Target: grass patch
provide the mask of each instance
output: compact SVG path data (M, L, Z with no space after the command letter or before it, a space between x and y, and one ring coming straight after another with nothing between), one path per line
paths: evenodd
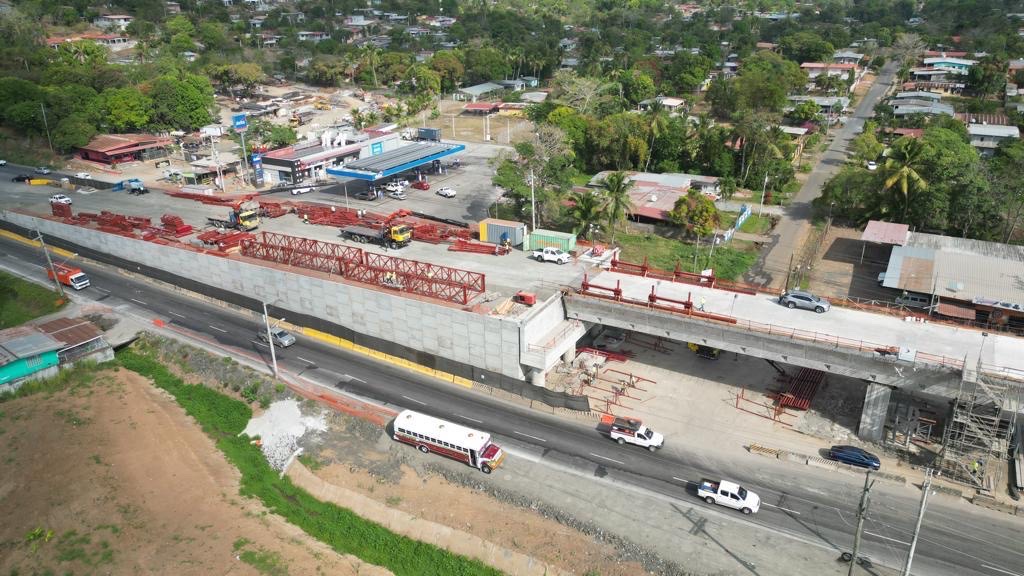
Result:
M240 559L244 562L254 567L259 573L271 576L288 576L288 570L280 556L277 552L262 550L257 551L249 550L245 550L240 555Z
M756 234L765 234L770 230L772 225L771 218L768 216L759 216L755 214L751 214L744 222L740 229L741 232Z
M51 289L29 282L0 270L0 330L20 325L31 320L60 310L66 303Z
M589 184L594 175L585 173L576 173L572 179L572 183L577 186L585 186Z
M706 268L713 268L717 277L728 280L737 280L755 263L758 254L753 249L734 242L729 245L717 245L714 250L713 259L709 260L711 248L708 244L697 245L651 234L620 234L615 238L622 249L621 259L626 262L641 263L646 255L650 266L670 271L679 263L682 270L688 272L699 272ZM730 246L734 245L745 247L738 249Z
M171 394L186 411L216 443L225 456L241 473L241 495L258 497L267 508L342 554L352 554L366 562L386 568L398 576L455 575L496 575L500 572L478 561L453 554L435 546L395 534L377 524L364 520L349 510L315 499L305 491L293 485L288 477L279 478L278 473L269 466L258 448L249 444L249 437L239 436L253 413L248 405L205 386L185 384L158 361L129 348L117 353L118 361L126 368L152 379L155 385Z

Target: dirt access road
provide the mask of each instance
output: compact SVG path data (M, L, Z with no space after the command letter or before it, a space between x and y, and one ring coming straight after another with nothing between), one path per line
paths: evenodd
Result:
M51 395L40 394L0 404L0 440L5 448L0 470L0 568L1 574L61 574L288 575L383 575L391 572L336 553L267 511L259 503L239 496L239 473L173 399L136 374L123 370L99 373L91 383Z

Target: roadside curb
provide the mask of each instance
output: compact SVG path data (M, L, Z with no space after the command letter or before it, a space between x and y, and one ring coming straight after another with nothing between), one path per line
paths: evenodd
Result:
M989 496L978 494L969 499L972 504L985 508L1017 516L1024 515L1024 507L1000 502Z
M748 452L761 456L804 465L826 470L841 472L847 472L860 475L865 469L815 456L810 456L798 453L766 447L755 443L747 446ZM881 472L874 472L873 477L885 481L904 485L908 483L907 478L903 476ZM951 489L944 489L944 491L951 491Z

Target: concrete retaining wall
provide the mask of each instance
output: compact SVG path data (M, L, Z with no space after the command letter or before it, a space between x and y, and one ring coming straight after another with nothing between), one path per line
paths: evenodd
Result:
M366 335L519 380L526 378L520 364L520 326L517 322L414 299L399 297L365 287L326 280L220 257L207 255L5 211L0 217L21 227L40 230L44 235L51 235L91 249L111 254L234 293L265 301L287 310L299 310Z

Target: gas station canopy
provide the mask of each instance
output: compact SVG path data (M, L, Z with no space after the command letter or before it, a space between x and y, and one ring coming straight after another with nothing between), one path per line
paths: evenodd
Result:
M373 182L432 162L441 158L455 154L464 150L466 146L459 144L448 144L437 142L417 142L382 153L352 161L342 166L327 169L327 174L337 177L352 178Z

